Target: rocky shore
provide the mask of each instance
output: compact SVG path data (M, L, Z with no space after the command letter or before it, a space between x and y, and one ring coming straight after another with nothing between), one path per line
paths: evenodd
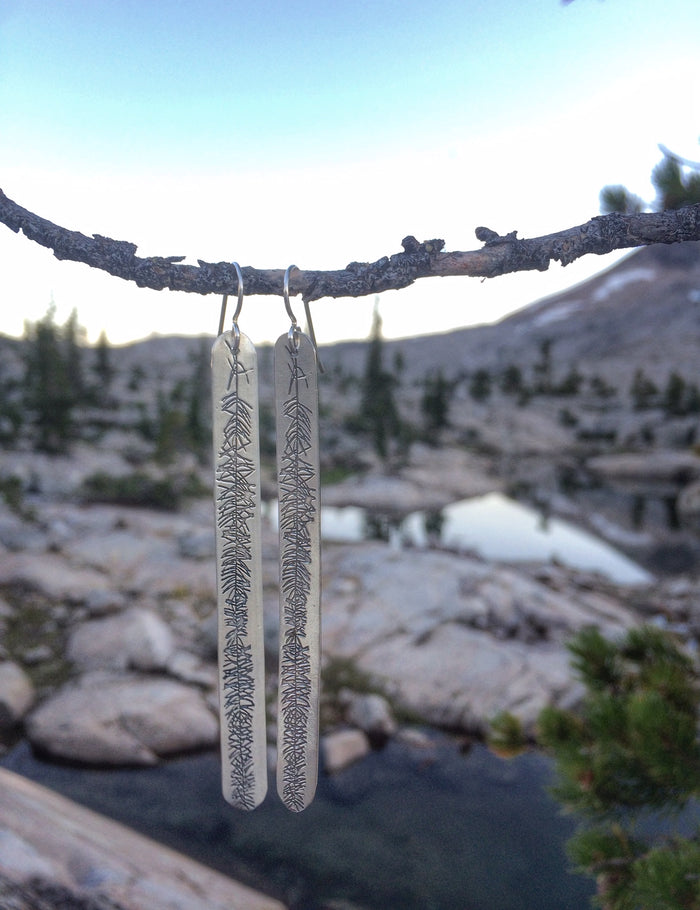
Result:
M25 735L38 753L52 758L102 765L151 765L169 755L217 746L216 636L213 517L209 499L196 499L177 512L78 502L51 493L37 495L24 516L0 504L0 727ZM544 704L572 705L580 693L569 669L565 642L575 630L593 622L611 635L651 615L664 622L682 622L690 637L696 631L694 584L688 580L680 596L669 582L634 589L613 585L601 577L556 566L508 566L482 560L472 555L434 550L402 549L377 541L323 546L323 638L326 757L328 768L340 767L407 723L437 725L481 736L497 712L512 711L530 731ZM411 507L428 506L468 489L483 492L490 478L476 466L463 465L460 473L418 467L398 479L387 477L382 496L398 504L397 482ZM275 529L265 525L263 550L266 640L271 693L275 688L278 572ZM326 490L326 500L338 504L357 501L363 489L379 496L382 478L344 484ZM67 468L56 458L53 477L71 477ZM274 746L274 717L270 718L270 741ZM461 477L461 490L454 490L455 476ZM347 755L337 745L349 742Z
M83 496L88 477L130 478L134 471L119 440L107 434L99 446L75 445L69 457L51 457L18 450L5 452L0 478L16 478L23 492L19 502L0 500L0 744L25 738L41 758L104 767L151 766L183 753L219 748L213 514L211 497L200 494L169 510L91 501ZM429 746L424 727L437 725L464 737L484 737L495 714L509 710L534 735L537 715L546 704L573 706L582 693L570 670L566 643L574 631L594 622L611 636L645 619L675 628L694 647L700 636L700 581L688 574L630 588L555 563L507 565L462 552L369 541L323 544L322 767L331 775L396 737L420 751ZM392 517L420 509L430 514L456 500L505 489L492 457L460 447L414 445L408 462L390 473L375 468L323 488L324 505L376 509ZM182 898L145 903L135 892L103 890L103 881L124 881L129 860L115 853L116 870L100 858L97 890L64 870L54 840L21 835L25 807L8 799L4 799L0 848L21 839L19 856L33 855L35 866L11 859L15 874L0 865L0 895L9 908L40 907L50 899L69 910L175 910L198 907L173 871L169 886ZM263 531L263 551L270 771L274 771L278 580L277 533L267 519ZM652 463L600 461L590 466L612 483L646 482L645 471L685 492L685 514L693 515L698 456L659 458ZM611 511L586 514L587 524L608 538L642 548L650 546L649 534L632 534L616 525ZM531 454L520 463L518 477L543 490L552 464L550 452ZM51 825L51 793L34 792L36 833ZM573 501L558 493L546 500L551 512L580 518ZM100 830L101 819L81 815L76 830ZM259 895L257 904L230 897L230 907L277 906ZM169 477L196 469L192 461L169 467ZM0 786L14 794L18 782L1 774ZM209 485L208 472L199 469L199 488ZM147 468L157 482L159 468Z
M224 876L9 771L0 767L0 906L5 910L283 910L283 905Z

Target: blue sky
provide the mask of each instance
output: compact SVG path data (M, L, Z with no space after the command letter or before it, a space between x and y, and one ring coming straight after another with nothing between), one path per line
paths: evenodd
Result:
M17 202L69 228L134 241L143 255L187 255L187 261L231 259L258 267L342 268L350 260L372 260L399 250L402 236L445 237L448 249L475 249L474 228L480 224L529 237L574 225L598 213L598 192L605 183L620 181L647 198L659 141L697 159L700 128L700 8L695 0L573 0L492 0L488 2L282 2L43 0L3 0L0 17L0 187ZM139 289L78 264L58 262L46 251L0 226L0 331L20 335L24 319L39 319L53 298L61 320L74 305L92 340L103 327L115 343L159 332L214 332L220 300ZM472 279L432 279L381 297L386 335L412 334L483 322L581 280L615 259L587 259L568 268L479 282ZM372 301L318 301L313 310L320 340L367 335ZM287 328L280 299L249 298L240 325L254 340L272 339Z

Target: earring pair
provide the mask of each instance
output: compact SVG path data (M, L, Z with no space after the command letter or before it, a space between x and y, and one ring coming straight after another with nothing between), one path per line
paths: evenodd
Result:
M258 368L255 347L237 325L243 302L243 279L239 265L234 262L238 283L238 300L230 331L223 331L227 298L223 297L219 333L212 350L212 387L215 490L219 684L223 795L232 805L249 811L261 803L267 791L266 703L263 616ZM319 726L320 644L320 484L318 430L318 360L309 309L305 303L311 338L300 330L289 301L289 280L293 265L284 272L283 298L292 325L274 344L274 389L276 424L280 586L277 766L277 790L285 806L299 812L312 802L317 782Z

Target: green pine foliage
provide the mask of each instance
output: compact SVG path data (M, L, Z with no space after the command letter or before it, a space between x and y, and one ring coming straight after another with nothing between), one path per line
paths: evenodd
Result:
M700 202L700 174L687 167L683 167L678 159L669 154L653 169L651 178L658 195L660 209L676 209L683 206Z
M438 445L441 431L449 426L449 409L454 386L444 377L443 370L439 369L425 377L420 406L423 419L423 428L429 442L434 445Z
M73 411L80 402L84 391L81 362L77 342L77 322L74 313L63 328L55 325L55 310L52 306L43 319L35 323L25 323L24 372L24 406L29 417L35 449L52 454L58 454L66 451L74 435Z
M658 400L659 390L655 383L647 377L642 368L638 368L635 372L630 389L630 394L632 398L635 410L642 410L653 408L656 404Z
M355 422L361 430L369 435L376 453L384 462L389 458L397 441L402 440L404 431L395 399L396 377L384 368L382 322L378 307L378 301L375 301L372 327L362 386L362 397L359 414Z
M553 394L561 396L574 396L578 394L584 381L584 377L574 365L569 370L562 380L554 386L552 390Z
M629 192L623 185L609 185L602 189L599 196L600 207L602 214L609 214L615 212L626 214L634 214L643 211L646 207L644 201L638 196Z
M700 843L696 840L675 838L667 844L653 849L637 859L632 868L631 896L636 906L654 908L654 910L677 910L682 907L691 910L700 910Z
M105 332L101 331L95 350L93 368L96 380L96 386L94 390L94 395L96 402L104 407L111 407L114 403L110 397L111 386L115 375L115 371L112 361L111 349Z
M619 213L632 214L652 209L659 211L675 209L700 202L700 172L697 165L680 159L662 147L663 158L652 170L651 181L657 191L657 199L652 203L648 203L632 193L622 185L608 185L601 190L599 197L600 209L603 214Z
M552 389L553 380L552 341L549 337L541 340L539 348L539 357L533 366L534 386L534 391L538 394L549 394Z
M492 390L492 380L490 372L484 368L478 368L472 376L469 385L469 394L476 402L483 402L490 397Z
M489 747L497 754L503 757L511 757L519 754L527 748L527 739L520 721L516 716L507 711L501 711L491 720L488 741Z
M587 690L579 712L547 707L539 717L539 740L556 758L557 780L552 791L567 810L579 814L584 821L567 848L576 869L597 878L599 906L612 910L700 909L700 831L690 838L675 833L672 819L700 793L700 743L698 738L699 680L695 664L670 635L656 628L645 626L629 630L621 641L609 641L594 627L581 630L569 645L573 667Z
M211 387L210 347L207 341L203 339L192 361L192 375L187 387L187 404L186 424L187 440L190 448L202 463L207 461L211 444L211 432L210 409Z
M503 371L500 376L499 383L499 388L503 394L518 396L523 392L525 387L521 369L515 364L509 364Z

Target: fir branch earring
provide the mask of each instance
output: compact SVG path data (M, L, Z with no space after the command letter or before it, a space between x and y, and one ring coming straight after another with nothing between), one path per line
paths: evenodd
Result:
M237 322L243 303L243 278L238 262L234 264L238 282L238 301L231 330L223 332L227 295L223 297L218 337L212 350L213 444L214 448L220 716L221 722L222 788L225 799L237 808L251 810L264 800L267 788L267 762L260 518L261 514L260 487L258 374L255 348L249 338L240 332Z
M301 811L309 805L315 793L318 773L320 660L320 496L318 420L318 375L315 339L308 306L305 302L310 338L301 332L289 303L289 278L296 265L285 270L283 295L286 310L292 322L289 331L278 339L275 346L275 407L276 411L280 566L280 616L277 790L284 804L292 811Z

